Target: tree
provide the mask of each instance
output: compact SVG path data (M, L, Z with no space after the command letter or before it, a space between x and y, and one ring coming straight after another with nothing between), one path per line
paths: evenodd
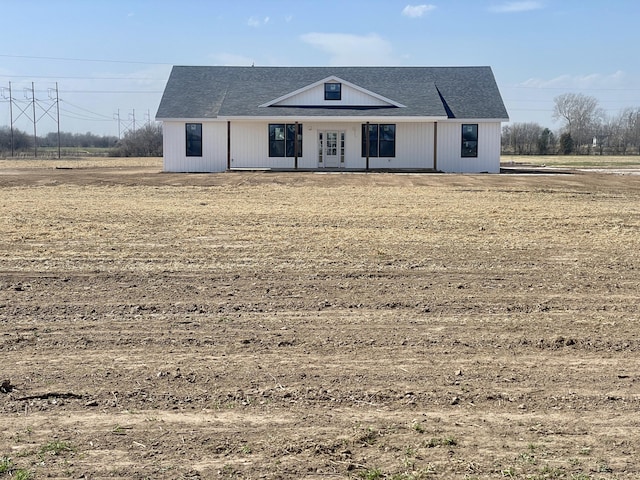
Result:
M162 126L159 124L149 124L137 130L128 132L115 148L113 152L114 156L134 157L162 156L163 139L162 132Z
M631 146L635 147L635 153L640 154L640 108L626 108L621 112L619 117L621 125L621 129L622 141L625 147L625 152L627 146Z
M26 133L14 127L13 132L13 149L16 151L32 148L33 144L33 138ZM11 151L11 131L10 127L0 127L0 151Z
M509 150L515 154L524 155L530 155L543 152L540 151L540 139L546 129L534 122L529 122L525 123L515 123L503 127L502 136L503 151Z
M548 128L544 128L538 139L537 146L539 155L545 155L549 153L549 149L550 145L553 145L554 141L554 136L552 132Z
M595 130L596 125L604 118L604 111L598 107L598 102L596 98L581 94L567 93L554 98L555 105L553 115L554 120L563 119L565 123L564 130L569 133L576 147L587 144L591 145L590 141Z
M559 140L559 146L561 154L568 155L572 153L574 148L574 143L571 134L566 132L561 134Z

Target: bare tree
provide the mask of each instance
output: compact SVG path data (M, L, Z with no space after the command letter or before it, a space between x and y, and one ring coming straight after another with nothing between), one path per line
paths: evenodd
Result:
M138 156L144 157L149 156L162 156L163 139L162 128L161 124L154 123L145 126L135 131L127 132L124 137L113 150L112 154L115 156L121 156L125 157Z
M640 155L640 107L635 108L627 108L622 111L620 115L620 119L625 149L625 153L627 146L634 147L633 152Z
M539 148L539 140L544 128L535 122L519 123L518 122L503 127L503 150L511 150L514 154L525 155L530 155L540 153Z
M562 119L565 123L564 130L570 134L577 147L584 145L591 145L591 141L599 123L604 117L604 111L598 107L598 102L596 98L581 94L567 93L554 98L555 103L553 116L554 120Z
M16 151L32 148L33 144L33 138L28 134L18 129L14 128L13 131L13 149ZM4 126L0 128L0 152L10 152L12 148L12 138L10 128Z

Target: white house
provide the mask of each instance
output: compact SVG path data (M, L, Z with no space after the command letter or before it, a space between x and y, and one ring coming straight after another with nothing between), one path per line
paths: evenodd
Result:
M508 115L490 67L248 67L173 66L155 119L163 122L164 146L164 170L170 172L218 172L236 169L365 170L371 169L458 172L499 172L501 122L508 122Z

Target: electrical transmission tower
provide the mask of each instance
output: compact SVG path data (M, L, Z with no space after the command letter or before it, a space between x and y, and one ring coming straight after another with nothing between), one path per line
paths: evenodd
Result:
M11 157L15 156L14 128L17 121L24 117L33 123L34 151L34 157L37 157L37 149L38 145L37 132L37 124L46 116L50 117L56 124L57 128L58 146L58 159L61 155L60 148L60 129L59 96L58 85L56 81L55 88L49 88L47 92L47 99L36 99L35 83L31 81L31 88L24 87L23 91L25 100L19 100L13 96L13 91L11 82L9 82L8 91L9 94L10 114ZM4 87L2 89L2 97L6 99ZM19 113L14 119L14 107ZM54 116L53 112L54 106L56 114Z
M132 109L132 112L128 114L127 119L123 118L120 114L120 110L119 108L113 117L118 123L118 139L120 140L122 136L126 135L129 132L135 134L136 130L136 124L135 109Z

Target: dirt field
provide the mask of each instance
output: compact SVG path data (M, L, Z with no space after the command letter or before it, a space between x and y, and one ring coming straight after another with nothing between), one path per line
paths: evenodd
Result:
M159 162L142 164L41 163L0 161L0 478L309 479L640 479L640 176L597 173L474 175L319 174L249 172L208 175L161 174Z

